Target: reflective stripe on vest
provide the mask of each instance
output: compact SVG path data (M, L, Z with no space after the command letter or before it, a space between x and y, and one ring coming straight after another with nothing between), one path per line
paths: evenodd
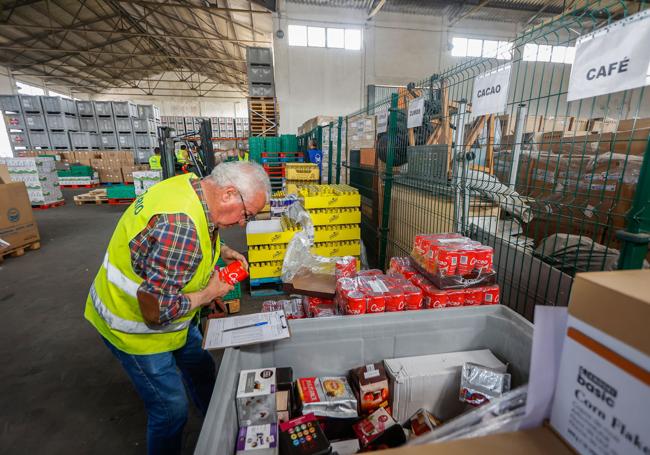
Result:
M101 300L97 294L94 282L90 289L90 296L95 310L99 315L113 330L117 330L124 333L137 334L153 334L174 332L186 329L190 324L192 320L187 320L166 325L154 328L150 328L146 323L127 320L118 316L111 312Z
M110 263L108 253L106 252L102 266L106 269L108 281L112 283L126 293L133 297L137 298L137 291L139 287L139 283L135 282L122 273L117 267Z

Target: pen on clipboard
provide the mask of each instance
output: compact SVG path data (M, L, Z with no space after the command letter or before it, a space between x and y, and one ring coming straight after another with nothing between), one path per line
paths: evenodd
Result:
M249 328L263 326L268 324L268 321L263 321L254 324L250 324L242 326L227 329L223 330L224 334L226 332L235 331L237 330Z

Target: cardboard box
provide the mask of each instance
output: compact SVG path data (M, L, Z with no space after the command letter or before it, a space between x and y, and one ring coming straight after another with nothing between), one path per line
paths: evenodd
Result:
M99 178L100 182L105 183L122 183L122 175L121 168L102 168L98 169Z
M20 247L40 240L38 229L34 219L31 204L25 184L21 182L0 184L0 223L0 239L10 244L8 250Z
M375 148L364 148L360 150L360 165L362 166L376 168L376 152Z
M480 350L387 359L384 362L387 375L391 380L393 404L393 415L397 421L404 422L420 408L428 409L435 417L445 421L462 413L466 405L458 400L461 370L463 363L472 362L506 373L507 367L493 355L489 349Z
M238 419L240 426L257 425L275 423L277 419L276 406L276 368L265 368L254 370L241 370L236 395L236 399Z
M434 444L403 447L382 451L381 455L496 455L515 454L538 455L571 455L575 454L555 434L550 428L541 427L530 430L496 434L487 436L467 439L448 441Z
M125 182L133 182L133 172L137 170L138 169L134 166L122 166L121 169L122 177L122 181Z
M0 164L0 184L7 184L12 182L9 172L8 168L5 164Z
M569 317L551 415L551 425L578 453L641 454L650 452L648 429L650 402L650 338L647 333L650 319L650 270L636 270L632 271L602 272L577 274L573 284L569 306Z

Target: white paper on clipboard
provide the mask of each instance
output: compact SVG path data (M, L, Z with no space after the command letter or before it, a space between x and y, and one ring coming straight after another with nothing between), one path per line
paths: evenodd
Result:
M257 344L288 338L290 337L290 333L286 317L284 311L280 311L260 313L255 314L208 320L203 342L203 349L223 349L223 348ZM249 327L236 330L224 331L230 329L259 323L266 322L266 324L261 326Z

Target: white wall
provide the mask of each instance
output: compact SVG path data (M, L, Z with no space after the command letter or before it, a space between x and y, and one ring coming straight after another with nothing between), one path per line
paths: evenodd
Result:
M466 22L449 32L444 17L380 13L371 21L366 24L366 12L358 10L308 6L292 3L280 3L280 13L274 15L274 32L280 28L286 33L283 40L274 39L274 46L276 94L280 108L280 130L284 133L295 133L298 127L306 120L317 115L344 115L355 111L365 105L367 84L384 85L404 85L409 82L423 79L461 61L449 55L447 41L454 35L500 40L512 38L519 30L512 24L493 25L485 22ZM322 48L292 47L288 46L288 24L299 24L328 27L362 28L364 41L361 51Z

